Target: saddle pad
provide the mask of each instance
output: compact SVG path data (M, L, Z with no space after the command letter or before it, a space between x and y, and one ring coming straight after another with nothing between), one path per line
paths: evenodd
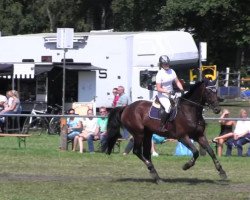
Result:
M160 120L161 120L159 110L159 108L154 107L154 105L153 104L155 103L153 103L151 107L149 111L149 115L148 113L149 117L150 118Z
M149 111L149 118L160 120L161 120L160 112L160 108L154 107L154 105L153 103ZM168 120L169 121L175 120L173 119L176 117L177 113L177 107L173 107L175 108L172 108L170 112L170 116Z

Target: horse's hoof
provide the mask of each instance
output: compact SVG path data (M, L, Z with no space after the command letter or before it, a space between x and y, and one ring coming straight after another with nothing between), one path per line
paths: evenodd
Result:
M223 172L219 174L222 180L226 180L227 178L227 176L225 172Z
M162 184L163 182L163 180L159 179L155 180L155 183L158 184Z
M189 163L187 163L183 165L182 169L184 170L188 170L191 166L190 167Z

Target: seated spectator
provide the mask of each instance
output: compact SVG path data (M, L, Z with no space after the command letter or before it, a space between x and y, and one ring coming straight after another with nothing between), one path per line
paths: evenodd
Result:
M158 135L157 134L153 134L152 136L152 140L151 151L152 156L158 157L159 155L156 151L156 145L154 144L161 144L165 142L166 142L166 138Z
M97 134L94 135L94 134L89 135L88 139L87 139L89 150L89 152L94 152L94 140L100 139L101 145L106 139L107 135L107 124L108 122L107 113L108 115L106 107L100 107L100 113L101 117L97 119Z
M238 156L243 156L243 145L248 144L246 143L250 143L250 133L249 133L244 136L239 138L236 142L236 144ZM250 157L250 146L249 144L248 150L246 154L246 156Z
M158 136L160 135L153 134L152 136L151 151L152 156L158 157L159 155L156 151L155 144L161 144L165 142L166 142L166 138L164 137ZM128 155L131 150L133 149L134 141L133 137L131 136L129 139L129 141L126 147L125 148L123 155Z
M89 117L84 120L83 121L83 130L79 135L75 136L74 140L74 144L73 151L77 150L76 149L77 143L79 143L80 153L83 153L83 140L88 140L89 137L92 137L93 134L95 138L98 134L97 121L97 119L93 117L93 110L89 109L87 112L87 114ZM92 153L93 153L92 149L89 149L89 152ZM92 146L88 147L91 148L91 147Z
M233 128L235 127L236 123L235 121L231 120L226 120L226 118L229 118L230 114L230 113L228 109L223 109L222 113L220 117L219 123L220 123L221 130L219 136L221 136L231 132L233 132ZM226 155L229 156L231 155L231 150L230 145L233 140L233 137L230 137L226 139L220 138L222 139L218 139L217 146L217 152L218 156L222 156L223 148L223 144L226 142L228 146L227 145L227 150Z
M231 132L218 137L215 137L213 140L213 142L218 142L218 140L223 139L225 140L229 138L233 137L234 140L239 140L241 138L248 138L248 136L250 132L250 121L243 119L247 119L248 114L247 114L246 110L242 109L241 108L240 114L240 118L242 118L242 120L237 121L234 132ZM242 156L242 146L239 142L238 144L238 155L241 156ZM236 145L237 147L237 142L239 141L236 141Z
M247 154L246 152L246 156L250 157L250 145L249 143Z
M4 105L4 109L2 111L1 109L0 115L3 114L17 114L21 113L21 107L18 92L14 90L10 90L6 92L7 101ZM0 124L2 131L5 126L4 127L5 119L5 117L4 116L1 120ZM8 117L6 117L7 121L8 119Z
M67 139L72 140L74 140L75 136L79 135L81 132L83 128L82 122L79 117L71 117L67 118L68 133L67 138ZM75 110L71 108L71 109L68 110L68 114L73 115L75 115Z
M21 113L21 109L20 102L18 94L18 92L14 90L10 90L6 92L6 95L8 99L7 104L4 108L0 113L1 114L14 114Z
M0 95L0 111L4 110L4 109L7 104L7 97L3 95ZM0 128L1 130L0 131L3 132L4 128L4 120L5 118L4 117L0 117Z
M134 140L132 136L130 136L129 139L129 141L125 148L123 155L128 155L133 148L134 144Z

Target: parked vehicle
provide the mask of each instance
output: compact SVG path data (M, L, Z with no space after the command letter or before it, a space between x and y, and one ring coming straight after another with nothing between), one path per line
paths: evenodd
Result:
M101 106L111 107L113 98L112 91L113 87L121 85L125 87L126 92L130 97L132 102L143 99L150 100L155 96L155 92L148 90L148 84L153 84L155 75L158 70L158 60L161 55L168 55L171 61L172 66L179 76L189 78L189 69L198 65L198 50L193 38L189 33L181 31L164 31L160 32L103 32L75 33L73 40L73 48L66 51L57 48L57 38L55 33L46 33L25 35L9 36L4 36L0 37L0 76L4 76L1 72L11 70L15 79L32 78L38 79L43 74L45 74L44 78L35 82L36 88L34 96L36 101L54 101L57 97L57 101L61 101L61 86L49 84L54 83L61 84L62 81L54 81L54 77L62 77L62 73L56 72L50 76L50 72L57 68L62 70L64 68L70 72L78 72L76 74L68 76L66 79L72 78L71 84L75 80L75 85L70 87L67 85L68 92L66 95L67 99L66 103L75 101L82 102L88 102L95 101L97 108ZM54 87L55 93L49 91ZM149 76L151 80L146 80ZM48 82L48 77L51 78ZM17 90L22 90L22 87Z

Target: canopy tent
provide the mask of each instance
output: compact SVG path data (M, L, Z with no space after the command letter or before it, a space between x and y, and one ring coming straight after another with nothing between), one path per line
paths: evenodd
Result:
M34 76L50 71L55 67L58 67L63 69L63 63L61 62L57 62L53 63L35 63L37 64L31 63L0 63L0 78L7 78L11 79L13 77L19 79L34 78ZM65 70L83 71L100 70L104 68L102 68L94 66L90 63L75 63L71 62L73 63L66 63L65 66Z

